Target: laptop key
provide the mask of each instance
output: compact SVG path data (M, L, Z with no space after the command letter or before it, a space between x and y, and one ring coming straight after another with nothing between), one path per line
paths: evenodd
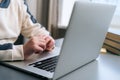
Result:
M29 65L30 66L36 67L36 68L45 70L50 72L54 72L55 71L55 67L57 63L58 59L58 56L54 56L56 57L49 58L45 60L36 62Z

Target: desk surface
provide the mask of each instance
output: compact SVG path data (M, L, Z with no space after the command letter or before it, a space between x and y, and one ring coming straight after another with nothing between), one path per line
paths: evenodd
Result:
M79 69L64 77L59 80L120 80L120 56L119 56L112 54L108 53L106 54L99 54L101 55L97 58L98 59L94 61ZM2 65L0 65L0 80L43 80L39 78L38 78L22 72L14 70L14 69L9 68Z
M106 54L100 54L100 55L96 61L94 61L91 63L87 65L76 71L71 74L68 75L62 79L60 80L120 80L120 61L119 63L120 59L120 56L115 55L108 53Z

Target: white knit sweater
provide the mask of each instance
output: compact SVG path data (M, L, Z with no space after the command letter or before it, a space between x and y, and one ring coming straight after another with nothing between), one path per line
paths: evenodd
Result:
M30 38L32 36L34 36L40 34L48 34L48 33L45 29L44 27L43 27L38 23L36 21L30 13L26 4L26 1L24 0L2 0L2 2L0 4L0 61L7 61L20 60L24 60L24 58L23 45L14 45L14 43L17 39L20 33L25 37Z

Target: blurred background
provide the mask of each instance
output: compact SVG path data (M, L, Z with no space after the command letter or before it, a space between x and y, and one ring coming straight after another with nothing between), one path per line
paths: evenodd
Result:
M52 36L55 38L65 37L64 36L65 32L68 25L72 10L74 3L77 0L27 0L27 2L29 6L31 12L38 21L40 23L44 26L50 31ZM120 27L120 0L80 0L83 1L88 1L93 2L104 3L113 4L117 5L117 7L116 11L114 15L114 17L110 26L110 27L117 28L119 29Z
M67 26L68 26L72 11L74 3L77 0L26 0L28 4L30 11L40 24L44 26L49 31L50 31L52 37L56 38L55 39L59 38L63 38L65 34ZM80 0L82 1L86 1L93 2L102 3L113 4L117 6L116 11L113 18L111 23L110 28L114 28L115 29L120 30L120 0ZM25 39L21 36L19 36L21 37L17 40L15 44L24 43L24 41L22 41L27 39Z

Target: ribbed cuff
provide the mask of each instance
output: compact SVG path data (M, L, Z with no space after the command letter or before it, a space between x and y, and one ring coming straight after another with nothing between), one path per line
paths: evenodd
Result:
M13 45L13 50L14 48L12 55L12 59L13 61L18 60L24 60L23 45L15 45L14 47Z
M0 61L12 61L12 52L14 51L10 50L0 50Z

